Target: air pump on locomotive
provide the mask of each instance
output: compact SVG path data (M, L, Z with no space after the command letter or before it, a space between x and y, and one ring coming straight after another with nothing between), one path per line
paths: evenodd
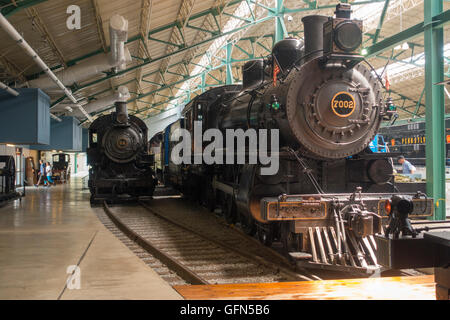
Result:
M350 5L338 4L334 17L315 15L303 17L305 41L289 37L275 44L270 57L247 62L243 67L243 86L231 85L211 89L193 99L183 110L183 118L168 126L163 133L161 153L164 183L172 185L184 193L196 196L212 209L218 205L229 223L239 222L244 231L251 235L257 232L259 239L268 246L279 239L291 257L301 264L323 268L360 270L365 271L378 269L375 253L376 245L372 235L382 231L382 226L387 224L390 214L403 209L396 206L398 197L410 203L409 216L423 217L433 215L433 201L420 192L412 194L398 193L392 176L393 168L388 154L372 154L368 146L379 128L382 120L389 120L395 112L388 100L384 100L381 82L362 62L364 58L360 54L362 39L362 21L352 19ZM216 127L224 132L228 129L278 129L280 134L279 169L275 175L261 175L261 164L187 164L175 165L171 160L171 151L176 143L169 138L178 127L193 131L195 121L201 121L203 131Z

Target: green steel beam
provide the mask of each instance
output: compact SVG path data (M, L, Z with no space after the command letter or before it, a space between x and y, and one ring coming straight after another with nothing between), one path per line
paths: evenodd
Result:
M434 21L438 17L442 17L443 4L442 0L436 0L432 1L424 1L424 32L425 54L425 86L426 106L425 110L426 114L425 132L426 136L426 179L427 195L434 198L435 206L434 220L445 220L446 216L445 201L446 194L445 181L445 123L444 119L445 113L444 86L435 84L442 81L444 72L443 67L443 28L435 27Z
M276 0L275 23L275 35L273 39L273 44L274 44L288 36L286 25L285 27L284 18L284 14L283 12L284 8L284 3L283 5L284 0Z
M421 105L422 105L421 102L426 88L424 87L422 91L419 99L416 105L416 107L414 113L415 114L414 117L415 118L418 113L419 110Z
M253 54L251 54L239 46L240 45L234 44L235 47L239 50L245 54L250 58L251 58Z
M17 0L16 2L12 1L11 0L10 5L4 7L0 10L2 15L3 14L5 17L9 17L23 9L25 9L41 3L46 1L48 0L23 0L21 1Z
M156 62L167 58L185 51L187 51L211 42L226 35L230 35L241 30L245 29L268 20L272 18L271 16L266 16L254 22L250 23L244 25L234 29L209 38L199 42L184 47L171 53L163 55L159 57L152 59L146 58L144 62L135 65L119 72L111 74L107 76L87 83L81 86L76 90L73 93L81 89L87 88L110 79L127 73ZM64 97L60 97L57 101L60 101L61 98L64 99Z
M245 22L252 22L255 20L253 19L252 19L236 16L232 14L224 12L223 15L229 16L230 17L235 18L239 20L241 20Z
M402 64L413 65L413 66L423 68L424 66L416 63L402 60L399 60L394 57L390 58L385 56L379 55L376 56L376 57L384 60L388 60L392 62L397 62Z
M230 42L228 42L226 46L226 60L225 65L226 63L226 84L228 85L233 84L233 80L232 63L232 52L233 44Z
M202 93L205 92L206 88L205 90L206 84L206 74L208 73L204 72L201 75L201 89Z
M317 5L318 1L306 1L308 2L304 2L309 4L309 6L304 8L298 8L294 9L284 8L283 11L284 14L302 12L314 10L318 10L325 9L335 8L338 1L336 3L327 5ZM350 4L354 7L355 6L381 2L385 2L385 0L368 0L366 1L355 1Z
M94 85L110 79L130 72L142 67L169 57L211 42L219 38L250 27L273 18L277 15L277 8L270 8L260 4L254 0L230 0L226 5L208 9L190 16L188 23L190 23L197 19L206 17L207 15L211 15L215 18L218 14L222 13L226 6L231 6L239 4L244 1L248 4L252 3L258 6L263 7L267 10L267 16L258 20L245 24L242 26L224 33L219 30L216 35L209 38L198 43L188 45L177 45L178 49L171 53L152 59L147 58L140 63L117 73L110 74L105 77L87 83L75 89L74 92ZM290 9L283 7L279 10L278 14L293 13L303 11L317 10L330 8L334 8L336 4L320 6L314 1L314 5L306 8ZM176 26L178 22L173 22L149 31L148 36L149 39L157 41L156 35L160 32L170 29ZM102 52L104 50L98 50L68 62L68 64L73 64ZM357 1L352 3L353 6L385 1L386 0L373 0L369 1ZM127 42L128 43L139 40L143 41L142 36L138 35L130 38ZM59 97L52 105L63 101L65 97ZM275 39L277 37L271 36ZM176 45L171 43L170 43L170 45Z
M381 13L379 22L377 28L373 37L373 42L371 43L375 44L378 40L379 35L381 31L382 26L384 22L385 17L387 12L387 8L389 7L390 0L385 0L384 6Z
M366 57L371 57L375 56L404 42L417 36L424 32L427 28L431 27L436 28L442 26L450 21L450 10L446 10L445 12L442 12L432 17L430 21L426 22L425 21L417 24L377 43L376 43L369 47L365 48L367 51ZM427 2L432 2L439 1L441 0L428 0Z
M194 75L189 76L188 78L179 80L168 84L163 85L159 88L153 90L149 92L141 94L128 100L127 103L129 103L133 102L137 100L138 101L142 98L156 93L163 90L173 87L174 87L178 84L182 83L187 80L193 79L199 77L200 77L206 72L201 72L201 73ZM211 68L209 71L220 70L225 66L224 62L223 64ZM146 108L144 108L134 113L138 113L146 111L152 108L150 107ZM180 98L178 97L172 97L168 102ZM114 107L110 107L102 111L103 112L111 110ZM253 59L248 58L250 59L242 59L242 62L248 61ZM264 58L262 57L256 57L256 59L260 58ZM222 83L218 83L218 85L223 85ZM192 92L190 91L188 90L188 92Z
M232 6L239 4L244 1L255 4L260 5L259 3L255 3L255 0L233 0L228 2L225 6L221 6L208 9L190 16L188 23L200 18L205 17L211 14L214 18L223 11L226 6ZM102 48L71 60L66 62L68 66L72 65L91 57L104 52ZM151 30L150 30L148 35L149 39L158 33L172 28L178 26L176 21ZM283 8L283 14L289 13L302 12L307 11L316 10L312 8L307 8L293 9ZM356 1L351 4L354 6L386 1L384 0L371 0L369 1ZM126 43L131 43L139 40L143 42L142 35L136 35L129 38ZM317 10L331 8L335 7L334 3L333 5L316 6ZM23 0L30 3L36 4L47 0ZM263 6L267 9L273 18L274 13L274 9ZM29 81L42 73L38 73L38 74L27 77ZM60 68L63 66L58 65L51 68L52 70ZM292 35L298 35L299 32L288 32ZM219 37L224 34L220 33L216 36ZM210 41L217 39L216 37ZM155 38L155 41L160 40ZM263 22L260 19L259 22Z
M394 90L390 89L390 92L400 97L401 99L410 101L416 105L422 106L425 107L425 105L419 101L413 99L398 92Z
M216 35L220 33L220 31L211 30L205 29L195 26L188 24L187 23L186 27L199 31L209 33L213 35Z
M256 43L256 44L263 48L266 52L270 53L273 51L271 50L258 41L254 43ZM274 40L274 43L278 42ZM275 36L274 39L276 38Z
M219 84L223 84L224 83L209 73L207 75L213 79Z
M183 48L185 46L183 45L182 45L174 43L168 41L162 40L149 36L148 38L149 40L161 43L172 46L179 48Z

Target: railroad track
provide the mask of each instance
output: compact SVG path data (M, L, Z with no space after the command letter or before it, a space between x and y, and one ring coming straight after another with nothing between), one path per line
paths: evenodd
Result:
M313 280L360 277L356 275L331 273L320 270L295 269L287 258L272 248L265 247L257 240L244 234L239 230L224 223L221 219L198 205L186 203L183 199L161 197L161 198L133 206L104 207L105 211L99 214L99 218L105 225L109 229L139 257L171 285L190 284L205 284L251 282L271 282ZM424 273L415 270L399 270L391 272L393 276L404 276L419 275Z
M110 218L107 214L105 210L97 210L97 215L99 219L112 234L114 235L123 243L137 256L148 266L152 268L163 279L167 282L172 285L184 285L189 283L179 276L162 262L146 250L140 246L138 244L122 231L117 226Z
M104 202L104 212L111 221L105 221L105 217L100 217L108 228L121 238L125 235L129 239L121 239L146 262L168 282L172 285L181 283L198 284L269 282L310 280L318 279L307 272L303 274L295 272L280 264L266 260L267 256L261 254L254 254L252 250L243 250L238 246L230 244L233 242L243 242L242 236L234 231L234 239L229 239L228 243L223 243L216 237L212 237L189 226L173 220L148 206L145 202L138 206L128 206L110 207ZM265 247L258 244L260 251L264 251Z

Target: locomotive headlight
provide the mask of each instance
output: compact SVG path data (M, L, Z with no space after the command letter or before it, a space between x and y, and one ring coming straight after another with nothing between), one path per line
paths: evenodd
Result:
M343 21L336 26L334 32L334 40L337 46L342 50L347 52L351 52L357 49L361 45L362 41L362 31L360 27L355 23L351 21Z

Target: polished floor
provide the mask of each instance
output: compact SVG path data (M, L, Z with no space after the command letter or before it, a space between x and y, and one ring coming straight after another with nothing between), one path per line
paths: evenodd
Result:
M226 284L212 285L182 286L173 286L186 300L205 300L209 299L228 300L258 300L262 299L271 300L384 300L436 300L434 276L430 275L426 276L350 279L292 282L269 283Z
M89 207L89 192L82 190L81 179L74 179L67 185L61 185L49 188L41 187L31 187L26 189L26 195L21 201L17 200L0 208L0 299L181 299L180 295L137 257L129 249L110 233L96 217L95 211L100 209Z

